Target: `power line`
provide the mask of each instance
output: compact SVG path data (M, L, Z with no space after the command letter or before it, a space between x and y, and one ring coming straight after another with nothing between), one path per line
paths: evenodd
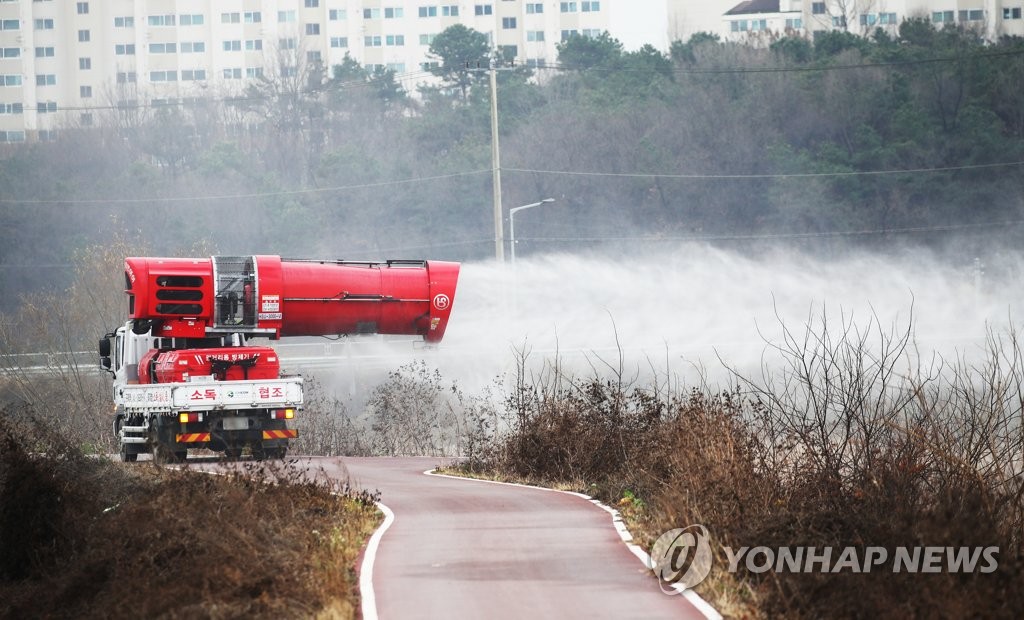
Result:
M554 175L600 177L647 178L658 178L704 180L806 178L844 177L931 173L1010 167L1024 165L1024 161L977 164L928 168L832 172L798 173L729 174L710 174L702 173L682 174L660 173L621 173L531 169L502 167L502 171Z
M797 239L816 238L829 238L891 234L907 234L993 228L1003 228L1024 225L1024 220L967 224L957 224L896 228L855 230L847 231L823 231L803 233L778 233L660 236L653 235L643 236L603 236L581 237L519 237L517 240L539 242L602 242L606 241L655 242L734 241Z
M960 62L972 60L1024 55L1024 49L1017 49L994 52L985 52L961 56L952 56L899 60L888 62L860 63L831 65L806 65L791 67L754 67L750 68L738 67L700 68L674 67L666 72L677 74L690 74L695 75L781 73L818 72L894 67L951 62ZM665 71L653 68L627 67L594 67L555 62L535 69L548 69L560 71L574 71L638 73L664 73Z
M0 198L0 203L7 204L104 204L127 203L144 203L148 202L165 203L228 199L238 199L323 193L359 189L373 188L440 180L486 173L491 174L491 169L478 170L425 177L418 177L380 182L318 188L235 194L209 195L178 197L157 197L101 199L97 198L85 199L14 199Z

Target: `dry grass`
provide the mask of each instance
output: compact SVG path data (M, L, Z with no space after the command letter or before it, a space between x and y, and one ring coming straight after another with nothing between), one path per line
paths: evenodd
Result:
M559 375L557 361L546 375L527 377L521 363L518 385L508 402L510 432L460 467L465 473L552 486L566 484L618 507L635 537L645 547L666 530L699 523L707 527L716 556L711 574L696 590L729 617L1021 617L1024 613L1024 423L1024 353L1013 334L990 340L987 361L969 363L959 359L918 366L908 351L911 333L842 326L835 338L825 321L798 334L787 332L775 349L780 362L760 377L737 377L733 388L719 394L705 389L672 394L663 385L634 386L619 375L581 379ZM998 569L992 573L893 574L891 567L866 573L750 573L744 568L729 573L724 547L762 546L772 548L806 546L844 548L886 547L891 554L899 546L999 547Z
M169 618L312 617L351 618L357 616L358 596L354 567L361 547L380 519L371 495L345 488L333 489L302 480L298 472L278 471L271 476L211 476L144 465L129 467L96 458L89 458L51 435L35 432L34 445L46 454L25 451L27 428L0 413L0 618L45 617L165 617Z

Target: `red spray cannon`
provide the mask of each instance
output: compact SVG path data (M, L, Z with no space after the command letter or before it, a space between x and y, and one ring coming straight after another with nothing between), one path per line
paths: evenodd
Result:
M125 259L126 292L129 296L129 314L140 334L150 329L155 337L198 338L236 333L271 337L349 334L396 334L419 335L429 342L440 342L447 327L459 274L459 263L435 261L402 261L368 262L284 259L277 256L259 255L251 256L216 256L209 258L167 258L133 257Z

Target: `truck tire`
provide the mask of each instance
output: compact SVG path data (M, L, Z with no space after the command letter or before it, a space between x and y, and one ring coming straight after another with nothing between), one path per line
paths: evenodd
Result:
M153 452L154 461L160 464L171 464L184 462L187 458L187 451L175 451L165 444L157 442L154 447Z
M115 416L113 423L113 431L115 439L118 443L119 447L119 455L122 462L136 462L138 457L137 452L129 451L128 444L121 441L120 432L125 420L124 414L119 410Z

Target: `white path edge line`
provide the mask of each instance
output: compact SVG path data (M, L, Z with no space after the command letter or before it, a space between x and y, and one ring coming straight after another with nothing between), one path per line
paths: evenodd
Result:
M624 524L618 511L587 495L580 493L532 485L450 475L438 473L433 468L423 472L424 475L448 478L458 480L479 482L540 490L571 495L587 500L609 513L612 517L613 524L618 534L627 547L643 564L645 568L649 568L653 565L650 556L640 547L633 543L633 537ZM709 620L722 620L723 618L717 610L694 591L679 584L673 584L671 588L676 590L701 613ZM364 609L364 618L371 620L366 614ZM381 527L386 529L388 523Z
M382 537L394 522L396 517L393 511L384 504L378 501L376 505L384 515L384 521L373 533L367 545L360 568L359 588L361 600L361 611L363 620L378 620L375 593L372 580L376 553Z

